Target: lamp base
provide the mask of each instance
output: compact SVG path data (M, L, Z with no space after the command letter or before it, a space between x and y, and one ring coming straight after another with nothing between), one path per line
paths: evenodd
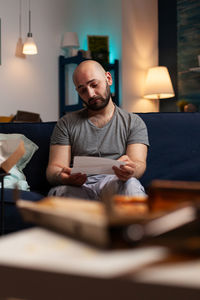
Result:
M153 100L155 104L156 110L158 112L160 112L160 99L156 99L154 100Z

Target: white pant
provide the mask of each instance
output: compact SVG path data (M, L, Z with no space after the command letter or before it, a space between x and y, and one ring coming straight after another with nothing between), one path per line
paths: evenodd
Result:
M110 196L114 194L128 195L132 196L141 195L146 195L143 187L139 181L135 178L131 178L125 182L118 179L118 177L114 175L96 175L88 177L86 183L79 187L75 186L64 185L53 187L49 192L48 196L69 197L79 198L86 199L95 200L99 200L106 195Z

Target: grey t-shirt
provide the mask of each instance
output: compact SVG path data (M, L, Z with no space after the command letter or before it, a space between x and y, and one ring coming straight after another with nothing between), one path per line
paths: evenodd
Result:
M138 115L124 111L124 110L116 106L115 111L112 118L104 127L100 128L96 127L88 118L87 111L85 108L81 110L69 113L62 117L57 123L54 129L51 139L51 144L71 145L72 162L74 156L97 156L114 159L117 159L126 153L127 145L137 143L149 145L146 125Z

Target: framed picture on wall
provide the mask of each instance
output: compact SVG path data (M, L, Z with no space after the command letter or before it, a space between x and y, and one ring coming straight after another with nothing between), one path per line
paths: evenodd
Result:
M93 59L99 62L104 65L109 63L109 37L107 36L99 36L93 35L95 36L89 35L88 36L88 50L90 51L92 59Z

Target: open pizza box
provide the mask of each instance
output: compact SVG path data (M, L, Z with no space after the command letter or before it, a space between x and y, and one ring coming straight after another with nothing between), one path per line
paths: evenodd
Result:
M118 195L108 195L100 202L71 198L47 197L38 202L33 202L22 200L17 200L17 205L25 221L47 228L51 229L102 248L118 248L131 247L151 242L166 233L174 230L186 224L191 224L199 220L199 205L200 197L191 197L195 192L190 189L185 190L183 201L181 201L174 182L168 182L168 187L165 181L161 182L152 183L149 191L149 197L134 197ZM176 198L171 202L171 194L167 205L162 210L157 202L166 202L167 199L162 200L162 185L164 190L169 189L176 189ZM183 194L178 182L178 190ZM200 190L200 184L194 188ZM188 191L188 197L185 196Z

